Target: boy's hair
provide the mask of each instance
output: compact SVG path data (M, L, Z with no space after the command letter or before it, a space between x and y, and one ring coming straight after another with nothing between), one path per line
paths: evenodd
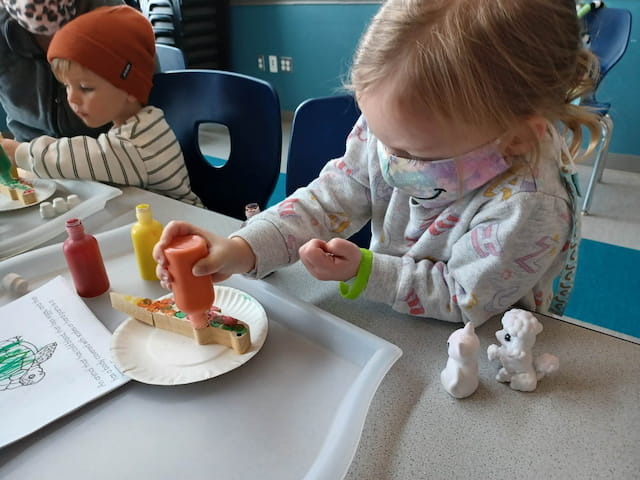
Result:
M576 157L582 141L581 126L586 126L591 134L589 152L601 136L597 114L570 102L594 88L598 72L597 59L582 46L574 0L387 0L372 20L356 51L351 74L351 87L358 96L388 77L411 98L442 119L462 121L471 125L483 125L490 122L505 130L529 116L541 115L553 122L562 121L571 133L570 153Z
M77 17L65 25L54 35L47 52L47 59L51 63L54 74L59 80L64 80L72 60L137 98L142 105L146 104L150 93L155 65L155 36L150 22L139 12L131 7L122 5L111 7L100 7Z

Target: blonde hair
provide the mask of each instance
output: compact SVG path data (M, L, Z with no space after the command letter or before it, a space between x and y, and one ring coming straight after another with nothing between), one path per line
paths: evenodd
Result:
M52 71L55 77L59 82L64 83L66 80L66 76L74 62L68 59L56 57L51 60L50 65ZM156 57L154 57L154 69L158 69L157 61ZM77 64L82 68L87 69L83 66L81 64Z
M50 64L52 71L56 79L61 83L65 82L69 71L73 62L71 60L60 58L53 58Z
M574 0L387 0L373 19L361 39L354 57L349 88L355 91L357 97L382 81L392 78L414 102L419 102L440 118L460 121L473 125L492 124L505 130L531 116L542 115L551 122L564 124L571 139L569 150L577 158L583 138L582 125L591 133L587 153L593 149L600 137L598 114L570 102L593 89L598 73L597 59L582 46Z

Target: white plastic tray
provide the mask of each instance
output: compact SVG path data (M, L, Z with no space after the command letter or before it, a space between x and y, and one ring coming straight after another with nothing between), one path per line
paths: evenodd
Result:
M40 245L64 232L64 226L67 219L76 217L82 219L102 209L108 200L123 194L120 189L98 182L74 180L55 180L56 190L48 200L58 197L66 198L69 194L77 194L81 202L69 211L49 219L43 219L40 215L38 204L20 209L0 212L0 260L29 250Z
M265 282L234 275L226 284L249 293L265 307L269 323L269 333L262 349L252 360L236 370L210 380L177 387L161 387L131 382L107 396L0 451L0 478L36 478L44 473L51 478L139 478L170 479L187 477L194 479L302 479L337 480L343 478L355 453L372 398L384 376L401 354L398 347L337 317L287 295ZM97 236L106 263L112 290L149 297L158 297L165 293L156 282L145 282L138 277L129 236L129 225ZM0 265L0 276L13 271L27 278L34 288L58 274L70 279L59 243L3 261ZM106 295L85 302L112 332L125 316L112 309ZM12 299L3 293L0 305Z

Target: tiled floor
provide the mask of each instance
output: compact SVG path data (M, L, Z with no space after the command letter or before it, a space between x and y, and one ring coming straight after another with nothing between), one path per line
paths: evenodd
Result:
M619 170L605 169L603 177L603 182L596 185L589 215L584 215L582 219L582 233L584 238L640 250L640 173ZM591 172L591 166L579 165L578 169L581 185L586 186Z

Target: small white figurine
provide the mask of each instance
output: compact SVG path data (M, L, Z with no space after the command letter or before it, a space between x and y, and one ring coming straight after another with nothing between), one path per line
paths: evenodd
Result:
M56 214L60 214L64 213L68 210L68 206L65 199L61 197L57 197L53 199L53 208L56 213Z
M11 272L5 275L0 283L4 289L8 292L19 296L23 295L29 291L29 284L23 277L16 273Z
M81 201L78 195L76 194L71 194L66 197L66 200L67 206L69 210L73 208L81 203Z
M478 370L478 363L477 359L480 346L479 340L475 333L473 324L469 322L464 327L453 332L448 339L448 353L449 357L445 368L441 373L440 377L443 388L451 395L456 398L464 398L469 396L475 392L479 385Z
M523 391L532 391L536 389L538 380L544 376L555 372L559 367L559 361L557 357L547 353L534 358L532 352L536 337L543 329L542 325L532 313L518 309L513 309L506 312L502 319L503 329L496 332L496 337L500 343L500 346L494 344L489 346L487 352L489 360L499 359L502 365L496 377L499 382L509 382L512 389Z
M40 203L40 214L43 219L52 218L56 216L57 215L51 202L46 201Z

